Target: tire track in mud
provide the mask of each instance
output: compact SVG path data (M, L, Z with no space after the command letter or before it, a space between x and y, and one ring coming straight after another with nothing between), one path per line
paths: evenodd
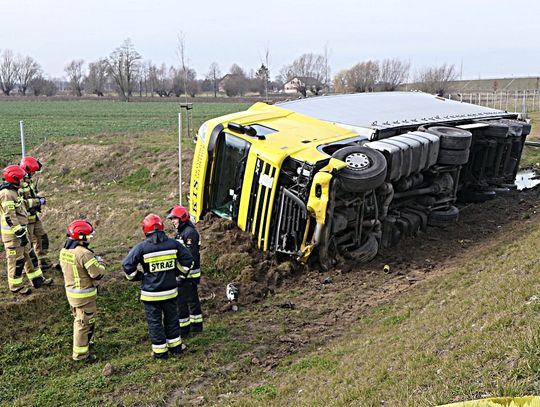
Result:
M226 394L214 395L204 391L207 387L227 381L232 372L239 376L232 385L238 392L253 385L249 374L259 369L272 371L284 358L340 336L349 330L350 326L375 307L388 303L412 287L430 278L435 278L447 272L447 267L475 255L478 251L493 244L507 233L514 233L523 221L538 221L540 189L532 189L480 204L461 206L459 222L444 228L430 228L415 238L406 239L396 247L385 251L369 264L360 265L341 259L335 269L327 273L306 269L286 280L278 287L271 290L276 296L262 304L254 302L242 305L241 310L245 314L237 318L230 318L231 330L237 333L235 339L249 346L250 350L238 355L236 362L207 373L196 379L185 388L178 389L171 394L167 405L204 405L225 402ZM386 264L391 268L387 274L383 270Z

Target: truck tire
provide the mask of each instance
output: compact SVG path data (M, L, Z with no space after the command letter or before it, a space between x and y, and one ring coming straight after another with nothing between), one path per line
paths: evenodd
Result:
M431 134L438 136L440 139L440 148L444 149L455 150L464 150L469 149L472 141L472 133L465 130L452 127L442 126L435 126L427 129L426 131Z
M464 150L460 150L440 149L437 161L439 164L448 165L462 165L467 163L469 158L469 149Z
M435 210L430 213L428 219L428 225L433 226L445 226L451 223L456 222L459 218L459 209L454 206L450 206L446 209L442 210Z
M349 257L356 262L361 263L365 263L370 261L375 258L378 252L379 246L378 240L374 234L370 234L365 243L359 247L359 248L348 253Z
M480 122L483 123L489 124L489 127L480 129L481 133L484 137L506 138L509 131L509 126L503 123L497 122Z
M383 184L386 177L387 164L384 155L380 152L374 149L368 147L356 146L349 146L340 149L333 153L332 157L345 162L348 166L340 171L338 176L340 180L341 188L348 192L362 192L377 188Z

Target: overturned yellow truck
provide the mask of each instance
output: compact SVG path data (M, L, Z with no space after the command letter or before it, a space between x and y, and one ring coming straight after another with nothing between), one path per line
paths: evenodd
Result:
M418 92L389 92L316 97L271 105L258 102L245 111L209 120L199 129L193 161L190 188L190 212L195 223L209 212L235 222L241 229L251 233L259 248L296 257L302 262L313 258L325 269L333 267L337 253L361 262L373 259L381 249L395 245L402 237L413 236L431 226L443 226L459 220L458 202L482 202L516 188L514 183L525 140L532 127L521 115L446 99Z

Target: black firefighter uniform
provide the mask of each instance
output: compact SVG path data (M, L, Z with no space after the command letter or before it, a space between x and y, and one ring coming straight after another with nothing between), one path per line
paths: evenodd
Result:
M2 236L2 241L6 250L8 278L8 284L11 291L16 292L23 288L23 271L25 271L27 277L35 287L41 286L44 280L41 270L38 265L38 260L36 255L30 244L22 245L21 239L28 239L26 227L28 214L25 207L23 198L18 194L18 186L4 181L0 186L0 228Z
M73 329L73 349L72 358L75 360L85 360L89 355L89 344L95 331L95 321L97 310L96 306L97 292L97 283L103 276L105 272L105 268L96 258L92 250L76 240L68 238L63 248L60 253L60 264L64 275L66 295L74 318Z
M25 201L28 214L28 223L27 227L28 231L28 237L34 248L38 258L39 266L45 272L50 266L47 260L47 255L49 248L49 240L48 235L45 231L40 217L41 213L40 212L41 206L39 198L37 194L38 190L33 182L32 178L26 177L21 183L19 190L19 195L21 195Z
M193 259L189 251L176 240L168 238L163 231L157 231L147 235L146 239L132 248L123 262L123 269L128 280L135 281L141 281L141 299L144 305L145 314L148 325L153 354L155 358L166 358L169 351L174 354L182 352L182 342L178 323L177 300L177 286L176 277L180 275L186 275L192 267ZM142 266L142 272L137 269L138 264Z
M187 277L181 276L177 278L179 294L178 297L178 303L179 323L182 337L187 336L190 332L195 333L199 333L203 331L203 318L201 305L198 293L198 286L201 277L200 260L200 238L199 234L192 223L189 221L179 225L175 239L177 240L190 250L194 260L193 266Z

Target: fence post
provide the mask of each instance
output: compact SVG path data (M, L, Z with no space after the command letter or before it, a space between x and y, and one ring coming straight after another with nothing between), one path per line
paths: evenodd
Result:
M24 123L21 119L20 124L20 135L21 143L22 157L25 157L26 155L25 141L24 130Z
M179 179L179 185L178 183L179 191L179 205L182 205L182 137L183 133L182 124L182 114L181 110L178 114L178 125L179 129L178 140L178 157Z

